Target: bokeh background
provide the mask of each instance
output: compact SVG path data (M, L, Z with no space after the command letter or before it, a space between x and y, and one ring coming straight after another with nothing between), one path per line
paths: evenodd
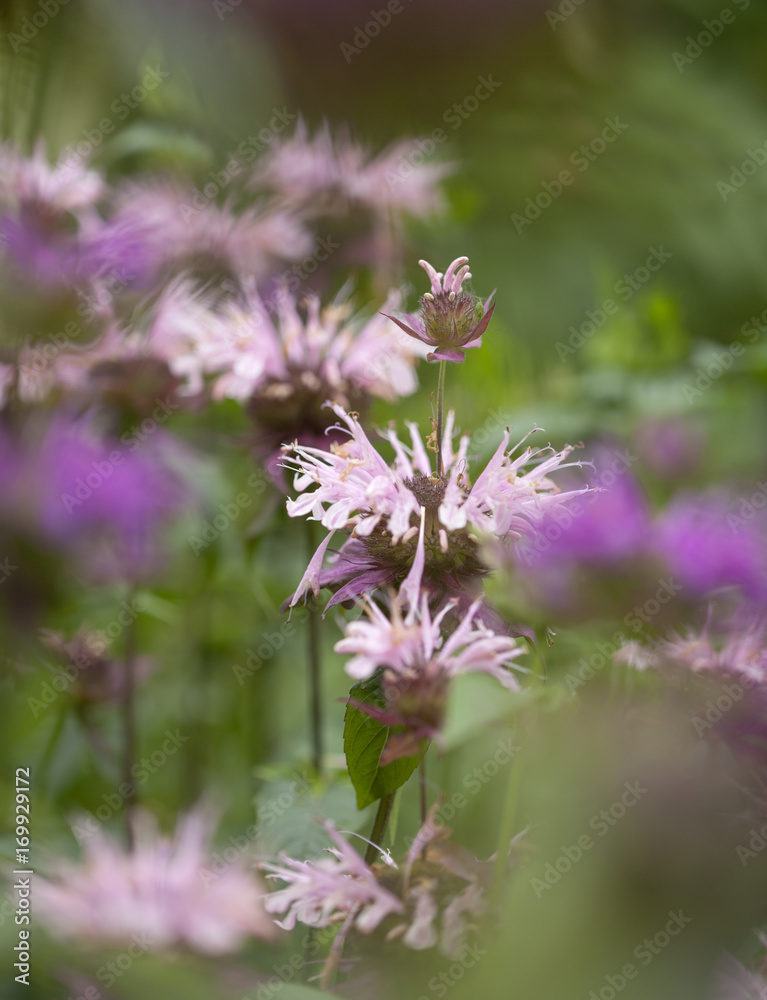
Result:
M408 225L405 273L417 295L423 290L418 258L444 263L467 254L478 290L496 290L497 310L483 347L448 375L448 401L464 430L478 433L477 457L490 457L506 424L523 434L536 422L555 445L583 442L590 458L602 447L632 454L632 473L649 508L660 510L685 491L725 490L735 514L763 482L767 342L767 8L753 0L564 0L559 5L531 0L402 0L380 33L355 46L355 32L371 19L371 0L51 2L55 13L27 39L21 26L42 4L8 0L0 7L0 130L28 151L41 134L51 155L84 137L94 145L92 163L112 180L157 170L178 172L200 187L278 112L317 129L324 121L377 150L402 137L422 137L424 162L450 164L444 213ZM367 955L369 995L406 997L631 998L702 1000L717 997L717 967L726 948L750 965L760 949L752 929L765 919L767 853L745 867L735 850L751 829L733 789L749 787L752 769L699 739L689 723L702 694L669 689L626 667L598 664L575 691L572 673L625 624L636 595L611 584L585 611L542 608L520 586L496 578L490 591L501 609L558 633L545 652L548 683L510 706L488 685L467 682L453 696L444 757L433 762L434 791L467 791L466 778L509 739L522 747L521 777L492 776L449 821L459 839L483 858L497 850L500 828L533 841L517 881L501 894L502 931L474 968L457 973L443 960ZM148 753L177 727L189 739L141 788L142 801L166 828L205 794L221 809L220 849L253 823L260 803L272 803L303 772L310 750L306 721L305 620L286 635L280 607L303 573L307 548L302 526L289 521L272 486L253 492L253 505L199 554L188 543L208 515L245 489L255 467L243 444L249 429L242 408L228 402L173 417L169 427L193 449L199 504L170 527L171 560L160 580L142 590L136 642L158 665L141 690L139 741ZM82 719L65 696L32 712L48 674L37 628L108 627L128 593L118 585L95 587L44 568L20 590L4 584L1 787L10 800L13 769L31 765L35 779L32 830L37 859L78 853L67 821L80 810L96 811L115 786L109 760L95 751L89 726L109 744L118 727L107 706ZM259 977L292 952L258 944L233 962L144 955L101 996L111 998L310 997L309 988L286 983L270 994ZM317 815L332 815L340 829L370 830L372 813L359 814L341 772L343 704L348 690L332 614L325 622L326 745L337 775L293 801L262 832L260 852L311 853ZM30 989L14 985L6 961L14 931L2 907L3 997L79 998L109 952L68 954L40 930L34 936L35 978ZM635 811L549 892L535 893L530 881L636 780L650 789ZM0 301L4 351L56 328L48 303L31 293ZM641 941L682 909L692 922L635 980L613 981ZM437 371L423 364L418 394L397 404L376 402L370 422L411 419L427 426ZM327 231L343 243L325 297L353 275L362 294L376 292L339 232ZM417 827L417 791L403 791L394 837L400 849ZM245 681L233 669L278 632L285 640ZM120 98L155 67L163 81L132 109ZM705 610L689 608L662 624L700 623ZM105 118L116 130L94 141Z

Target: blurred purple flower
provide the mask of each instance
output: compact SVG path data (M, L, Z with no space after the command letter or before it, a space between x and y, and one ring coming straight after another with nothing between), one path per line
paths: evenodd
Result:
M655 548L684 587L697 594L706 594L723 587L739 586L746 597L754 601L764 601L767 596L767 536L764 523L756 521L735 531L728 521L732 506L724 496L690 495L677 498L659 517L654 527Z
M636 434L636 448L644 464L658 477L675 479L695 471L698 467L703 456L705 444L705 430L701 424L684 418L648 419L639 424Z
M26 157L11 142L0 145L0 241L21 275L27 280L32 277L53 285L75 281L81 267L81 227L89 219L92 226L98 218L95 207L106 191L101 176L86 167L78 158L61 160L55 165L48 164L44 143L39 140L31 157Z
M29 432L17 442L6 437L0 456L9 473L3 496L4 514L33 535L38 533L61 547L81 549L95 574L129 578L154 570L159 564L158 535L160 527L185 501L188 492L173 464L178 465L179 450L173 438L157 429L150 440L141 441L135 437L123 443L96 433L86 418L75 420L60 414L41 432Z
M592 483L593 491L582 499L575 501L564 510L554 511L543 519L535 536L527 540L521 554L522 561L531 566L544 566L565 561L581 561L588 564L598 564L641 556L651 537L650 517L642 491L622 458L623 468L616 472L617 458L610 463L608 453L598 453L595 463L597 472Z

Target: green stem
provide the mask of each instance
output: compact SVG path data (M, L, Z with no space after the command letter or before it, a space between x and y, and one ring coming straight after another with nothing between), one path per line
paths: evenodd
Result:
M442 444L444 424L444 394L446 370L447 361L441 360L440 363L437 394L437 475L440 479L444 478L444 472L442 450Z
M499 895L503 887L508 855L508 847L514 830L522 773L521 760L515 759L511 763L511 772L507 788L501 825L493 878L493 886L491 900L491 909L498 901Z
M419 766L420 805L421 817L421 824L425 823L427 817L428 811L426 776L425 752Z
M62 734L67 716L67 705L64 703L59 706L51 732L40 762L36 770L38 783L44 788L55 749Z
M322 707L321 694L322 672L321 641L321 616L315 601L309 604L309 622L307 654L309 677L309 709L312 750L312 765L316 776L320 776L322 772L323 749L322 728ZM310 560L314 553L314 534L312 522L307 521L307 540Z
M131 849L133 845L133 829L132 818L136 806L137 788L133 772L136 756L135 667L136 643L135 621L131 620L126 629L124 655L124 686L122 698L123 742L123 778L127 788L125 797L124 820L128 845ZM133 596L132 592L129 596L129 603Z
M383 846L382 839L385 832L394 801L395 791L384 796L380 799L377 813L374 822L370 837L371 844L369 844L364 859L366 864L370 865L374 861L376 856L379 852L378 848Z

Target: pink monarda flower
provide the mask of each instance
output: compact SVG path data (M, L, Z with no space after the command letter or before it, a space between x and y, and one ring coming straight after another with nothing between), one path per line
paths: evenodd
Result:
M353 915L354 926L363 933L371 933L390 914L403 912L404 907L399 899L379 884L375 874L362 858L336 830L331 823L326 823L326 829L335 846L314 861L300 861L284 856L279 863L264 863L260 866L270 874L266 877L286 882L287 886L268 895L263 902L268 913L285 915L278 925L290 931L297 921L312 927L325 927Z
M758 959L756 971L749 970L728 953L720 960L717 978L717 987L716 1000L764 1000L767 994L767 936L758 932L758 937L762 946Z
M476 620L480 601L474 602L455 630L445 639L442 634L442 621L451 609L449 603L433 619L425 595L419 607L411 607L404 618L399 598L392 600L388 617L377 604L369 600L365 602L366 618L347 623L344 629L345 637L334 645L337 653L352 657L345 665L346 672L356 680L364 680L372 676L379 667L383 667L397 678L413 678L432 671L451 678L463 673L480 672L489 674L510 690L519 690L519 683L509 669L512 660L525 653L514 638L496 634Z
M400 595L392 600L388 617L378 605L369 600L364 604L367 617L348 623L344 630L346 636L335 645L336 652L352 657L345 665L346 672L356 680L367 680L383 667L380 682L384 703L382 708L357 702L359 709L388 726L404 728L404 733L391 734L381 758L382 764L417 753L423 740L438 740L444 717L449 680L460 674L479 672L491 675L509 690L519 690L519 683L509 669L513 660L525 652L516 639L495 633L477 620L480 601L474 602L448 637L443 636L443 621L457 602L450 602L432 619L427 595L421 597L419 606L412 605L403 619L401 599L413 584L418 589L419 579L409 579L403 586Z
M274 315L252 285L242 302L230 300L222 304L219 315L229 337L207 361L208 369L218 373L213 385L214 398L252 399L254 406L263 406L273 415L281 406L311 412L314 422L328 397L347 407L361 404L363 395L375 395L391 401L414 392L417 387L413 364L422 352L411 346L380 313L368 318L353 314L352 304L343 294L322 310L317 295L306 295L301 312L294 297L283 287L276 290L273 299ZM386 308L401 300L398 292L391 292Z
M200 206L200 193L175 181L151 180L127 185L117 193L115 213L110 221L110 228L125 241L130 237L136 245L136 254L145 273L136 276L142 281L163 280L183 272L188 273L203 285L228 280L243 281L250 277L263 278L271 272L278 261L295 261L311 252L312 240L308 232L292 212L267 206L253 205L236 214L229 205L221 206L204 199Z
M650 644L633 641L628 642L614 654L614 660L640 670L654 669L667 674L691 673L738 677L748 684L767 685L767 623L761 620L752 622L719 636L713 635L709 624L701 630L690 630L684 635L675 632Z
M299 445L286 452L285 465L295 471L294 487L302 495L286 504L291 517L311 516L331 532L319 547L290 603L293 607L309 589L317 594L322 586L331 586L337 591L328 606L361 597L386 584L400 584L414 566L432 597L462 595L487 571L479 557L478 534L490 534L510 542L534 533L546 511L585 491L560 492L548 474L572 464L565 461L573 449L569 446L562 450L526 448L514 458L522 442L507 452L510 431L506 430L499 447L472 486L467 473L468 436L462 436L458 449L453 449L454 416L448 413L442 449L444 480L432 474L430 458L415 424L409 424L412 447L405 446L392 428L383 434L395 451L395 462L391 467L372 445L355 415L334 404L328 404L345 426L350 439L328 451ZM322 566L333 532L341 530L352 534L337 560L323 573Z
M423 259L418 264L425 270L430 279L432 289L421 298L421 317L407 315L406 322L394 316L390 317L401 329L412 337L436 349L427 355L427 361L447 361L462 363L465 359L465 349L481 347L482 337L491 319L495 306L490 307L491 295L483 305L479 299L462 290L463 283L471 278L467 257L459 257L451 263L444 275Z
M13 143L0 144L0 206L6 209L18 209L35 206L48 215L59 215L93 207L104 195L106 188L100 175L87 167L79 156L63 158L53 166L47 160L45 143L39 140L31 157L25 157Z
M448 957L458 957L470 932L476 929L477 920L486 910L486 890L491 874L492 863L481 862L460 845L446 843L452 831L436 821L442 801L436 801L432 807L409 849L402 872L403 896L408 905L408 916L388 933L387 940L401 939L404 945L417 951L437 947Z
M101 223L95 206L105 193L105 186L100 176L85 166L79 158L60 160L55 166L48 163L44 143L39 140L31 157L24 156L15 145L8 143L0 145L0 239L7 254L24 280L39 279L49 285L58 285L77 280L84 262L83 228L87 222L93 228Z
M690 630L684 637L676 633L650 644L629 641L613 656L614 660L640 670L656 670L674 686L694 687L697 710L690 720L697 736L725 741L731 749L764 765L767 742L767 623L763 619L751 620L744 617L732 619L716 629L709 621L701 631Z
M265 911L261 881L241 863L233 863L215 879L206 879L201 875L213 863L209 860L211 821L198 811L180 821L174 840L162 839L148 817L142 815L134 848L129 854L98 830L85 843L86 861L81 865L60 861L55 878L35 877L35 915L56 938L119 944L139 937L151 951L182 947L202 954L219 955L237 951L248 938L274 939L275 927Z
M251 189L273 191L287 206L320 214L335 214L357 207L379 216L406 215L422 217L442 209L442 202L437 185L453 169L446 164L425 165L415 140L402 140L374 157L363 146L340 134L334 138L327 123L312 138L304 121L300 119L292 136L271 143L268 151L257 160L249 181Z
M200 391L204 378L210 377L214 399L231 398L245 403L255 428L256 457L269 460L271 472L281 472L277 464L284 443L295 440L307 445L324 445L335 418L323 405L329 397L348 409L364 411L373 395L392 401L417 389L414 365L422 351L398 331L396 326L378 312L371 317L354 313L352 302L343 293L323 310L316 295L308 295L300 306L284 285L277 287L268 304L251 281L240 296L215 303L202 301L188 284L172 285L159 302L149 333L153 349L165 358L173 375L184 379L189 391ZM387 306L398 303L399 294L392 291Z

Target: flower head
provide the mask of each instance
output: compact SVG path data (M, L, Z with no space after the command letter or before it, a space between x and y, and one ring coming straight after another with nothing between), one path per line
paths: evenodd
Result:
M97 226L100 220L94 208L105 192L104 182L98 174L84 166L79 158L60 159L54 166L48 163L44 143L39 141L31 157L25 157L13 143L0 144L0 239L23 278L36 277L55 285L76 280L84 263L83 227L86 222Z
M405 322L394 316L390 317L403 330L411 336L437 349L427 355L427 361L450 361L462 364L465 358L465 349L481 346L482 336L486 330L495 307L490 305L492 294L483 305L477 298L462 290L463 283L471 278L467 257L459 257L450 264L444 275L423 259L418 264L425 270L430 279L432 289L421 298L421 317L407 316Z
M327 822L326 829L335 846L314 861L299 861L285 856L280 863L264 863L261 867L269 873L268 878L280 880L288 884L267 896L264 902L267 912L285 915L278 925L291 930L297 921L313 927L324 927L352 914L355 927L363 933L370 933L390 914L403 912L403 905L399 899L380 885L374 872L331 824Z
M329 397L347 409L364 410L374 395L390 400L412 393L417 385L414 367L421 350L378 313L369 317L356 313L345 291L323 309L317 296L308 294L300 305L284 284L277 286L269 303L263 299L252 282L247 283L242 295L217 303L205 302L186 281L173 285L160 300L150 331L151 347L166 359L172 372L187 379L189 391L200 391L205 376L212 376L212 394L215 399L231 398L244 402L255 427L255 451L259 458L279 457L284 443L296 440L305 445L322 445L335 417L323 405ZM399 293L392 291L387 302L392 306L399 301Z
M61 861L51 879L38 876L35 885L35 909L38 917L54 936L64 939L120 943L140 934L150 950L181 947L205 954L218 955L237 951L248 937L267 939L275 937L274 925L264 910L262 884L243 864L235 862L216 878L208 877L211 821L198 811L181 820L172 841L159 836L154 824L145 816L138 825L135 847L128 853L98 830L85 841L85 863L78 865Z
M363 146L343 134L333 135L326 123L311 137L304 121L300 119L292 136L272 142L268 151L256 161L248 184L256 190L268 189L275 192L280 200L289 207L317 213L337 213L353 208L362 209L376 216L388 217L406 214L420 218L440 209L442 202L437 187L438 183L451 169L449 165L412 162L420 152L414 140L402 140L374 156Z
M138 258L147 272L138 276L145 282L186 272L203 285L228 279L238 283L250 277L264 278L273 268L277 260L297 260L311 251L311 238L297 218L286 210L254 205L236 214L229 205L219 206L213 202L199 203L199 192L175 182L146 181L127 185L117 193L117 209L109 224L114 243L133 244Z
M373 600L365 603L366 617L346 624L344 638L335 645L336 652L353 657L346 664L346 672L357 680L368 680L381 669L377 678L384 704L380 707L369 702L355 702L357 708L386 725L404 728L404 733L391 734L381 757L382 764L417 753L422 740L438 739L443 722L449 681L459 674L480 672L494 676L506 689L519 690L519 684L509 669L512 661L525 651L514 638L494 632L477 619L480 601L475 601L446 637L444 622L448 613L454 610L457 601L449 602L432 618L427 594L403 616L402 608L408 588L407 580L399 595L391 600L388 616Z
M548 474L567 465L570 446L559 452L528 447L514 457L522 442L508 452L509 430L505 431L499 447L472 486L467 473L468 436L463 436L456 451L453 447L454 416L448 413L442 447L443 479L433 474L427 450L415 424L409 424L411 447L402 444L393 428L384 433L396 456L391 467L371 444L356 416L331 403L332 409L345 426L350 439L328 451L297 445L286 454L285 465L295 470L294 488L303 495L287 502L290 517L311 515L331 532L346 529L354 534L335 566L331 566L323 579L321 571L330 536L320 546L290 604L294 605L309 588L318 593L320 586L341 584L347 573L349 585L328 604L358 598L383 583L401 583L418 561L427 588L441 595L450 590L465 593L471 581L480 578L485 571L479 556L477 533L490 534L511 542L531 533L549 508L565 503L583 490L561 493ZM422 512L426 530L421 531Z

